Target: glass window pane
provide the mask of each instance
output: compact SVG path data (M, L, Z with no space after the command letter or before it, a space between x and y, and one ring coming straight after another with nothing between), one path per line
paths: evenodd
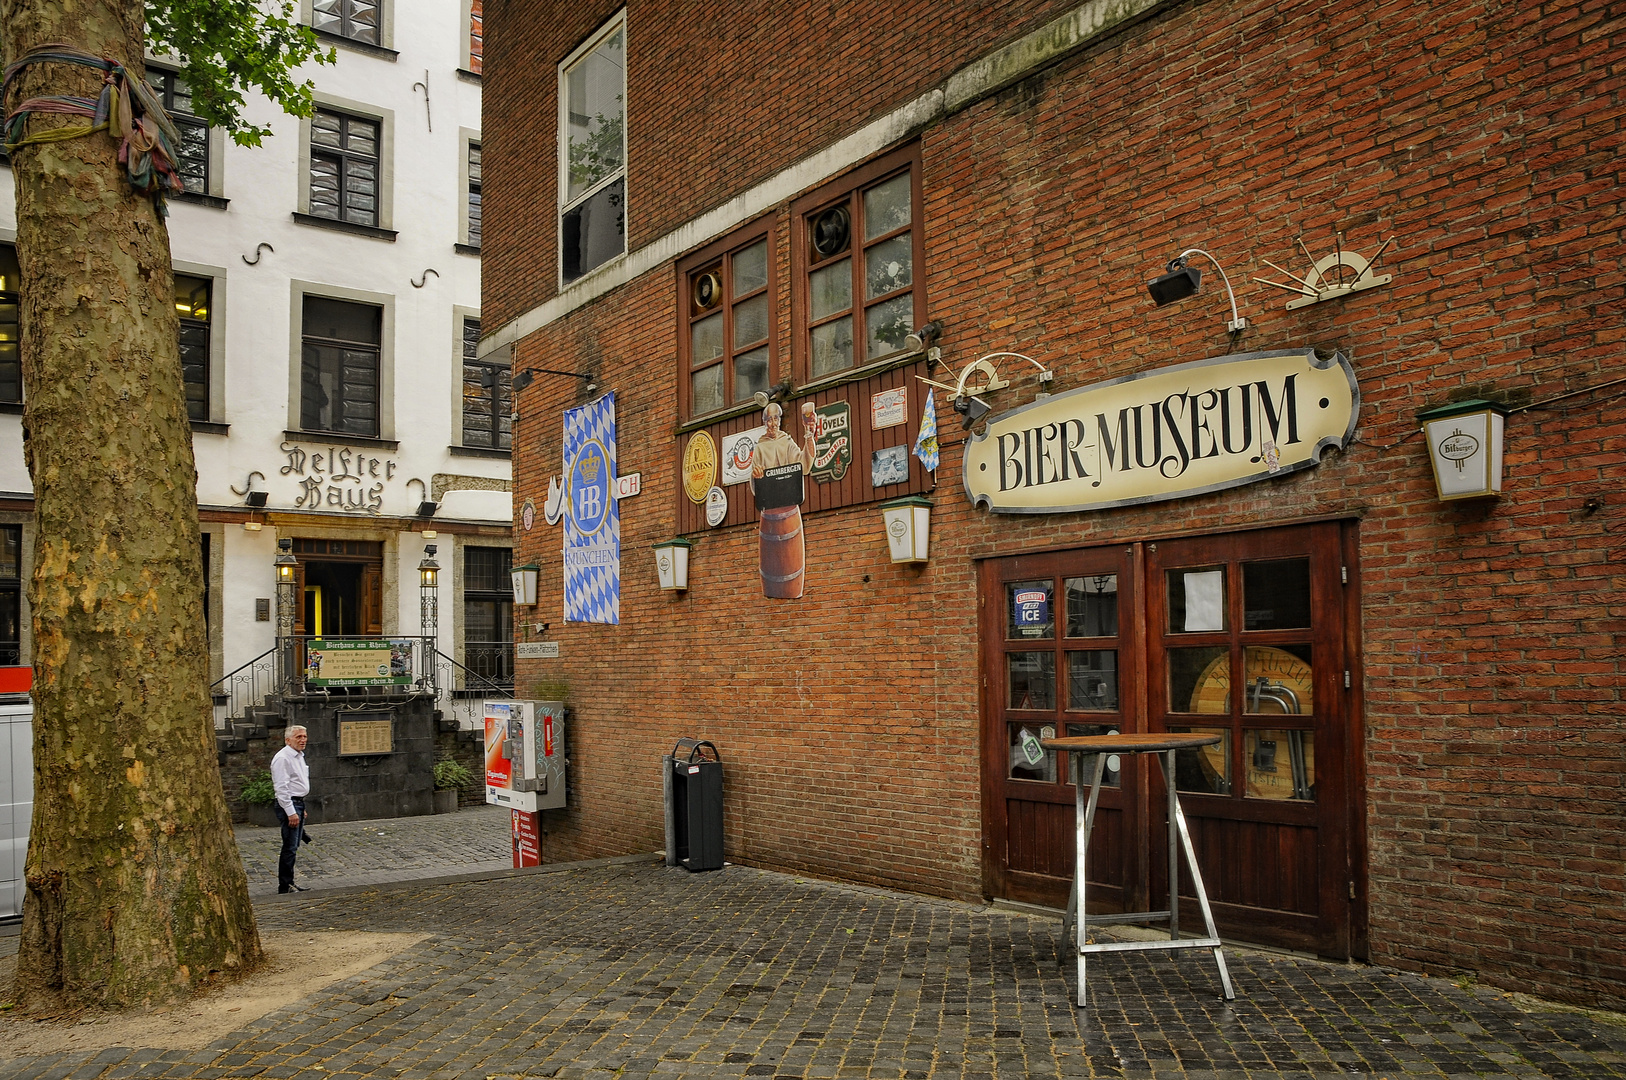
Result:
M1307 643L1275 647L1250 647L1245 650L1245 667L1247 680L1244 690L1244 713L1255 714L1309 715L1313 713L1313 679L1310 661L1311 647Z
M372 305L360 304L320 297L311 296L304 298L303 317L303 331L306 336L341 341L371 344L378 344L381 340L381 308Z
M868 334L867 358L874 359L905 348L905 339L914 327L913 294L906 293L895 298L870 307L865 312L866 326Z
M734 348L738 349L767 338L769 334L768 298L766 294L762 294L734 306Z
M1227 729L1178 726L1169 726L1168 731L1221 735L1221 742L1214 744L1176 752L1176 789L1181 792L1228 795L1231 790L1230 744L1232 735Z
M712 363L722 357L725 351L723 342L724 320L722 312L718 312L691 324L691 366L695 367Z
M733 287L733 296L738 297L764 287L767 282L767 244L765 240L734 254L732 261Z
M624 53L622 32L617 30L566 72L567 124L567 201L573 201L599 182L619 171L623 160Z
M1310 628L1310 587L1308 558L1244 563L1242 568L1244 597L1244 628L1248 630Z
M816 377L847 369L853 366L852 316L846 316L814 328L811 334L812 374Z
M180 320L178 340L184 388L189 419L203 421L208 421L208 404L210 333L207 322L195 321L183 316Z
M312 25L315 29L336 34L342 34L342 0L313 0Z
M766 391L770 385L769 374L769 349L767 345L738 356L735 361L735 372L734 401L739 402L746 400L759 391Z
M910 192L910 176L906 173L890 179L864 192L865 239L868 240L909 224L911 219Z
M1113 650L1070 651L1067 655L1068 669L1068 709L1098 711L1119 711L1117 667L1117 652Z
M336 220L340 218L339 185L340 167L338 158L312 154L311 162L309 206L311 215Z
M1066 637L1112 637L1118 634L1117 574L1102 574L1085 577L1068 578L1065 582L1067 605Z
M810 318L817 321L850 308L852 303L851 259L843 259L838 262L814 272L809 276L810 306Z
M562 266L564 281L572 281L625 251L624 180L619 180L596 192L593 196L563 215L561 222Z
M691 402L692 412L697 415L721 409L724 405L723 390L723 375L724 365L718 363L708 368L693 373L691 377Z
M1067 723L1066 728L1067 737L1114 735L1120 734L1118 725ZM1121 769L1121 755L1114 754L1106 756L1106 766L1103 773L1102 787L1116 787L1120 785ZM1083 771L1080 782L1088 788L1093 778L1097 755L1078 755L1081 759L1080 765Z
M1052 607L1052 582L1046 579L1007 584L1007 638L1051 639L1054 632L1054 617Z
M1226 629L1226 593L1223 567L1174 568L1167 572L1168 614L1168 633L1221 631Z
M1230 652L1227 646L1168 649L1167 654L1169 711L1226 714L1230 712Z
M356 40L374 44L379 44L377 4L373 0L349 0L350 10L349 15L348 36Z
M866 299L872 299L908 286L912 283L912 247L909 236L905 234L882 242L866 250L865 254L866 272Z
M207 193L208 155L208 130L207 125L177 117L172 117L180 139L178 147L176 166L185 190L194 193Z
M1019 725L1013 724L1008 726L1011 732L1008 778L1034 780L1054 783L1057 777L1056 762L1056 753L1043 747L1040 741L1054 738L1055 730L1053 725Z
M1249 730L1244 733L1245 796L1249 798L1314 801L1315 797L1314 752L1314 732L1301 730Z
M311 141L316 144L338 148L342 143L343 118L339 114L318 110L312 115L311 126Z
M1038 652L1016 652L1008 654L1009 708L1050 710L1055 708L1055 657L1051 651Z
M377 140L378 126L375 122L354 117L344 117L346 134L345 148L358 155L369 157L377 157Z
M0 526L0 579L16 580L21 578L21 526Z

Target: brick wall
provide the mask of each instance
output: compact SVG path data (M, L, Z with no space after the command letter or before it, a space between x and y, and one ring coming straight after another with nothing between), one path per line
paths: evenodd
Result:
M1159 310L1142 287L1182 247L1205 247L1225 263L1250 326L1237 349L1338 348L1353 359L1363 398L1357 441L1317 469L1211 496L1097 514L989 517L963 500L957 444L945 447L933 520L934 557L922 571L891 566L873 505L808 516L809 589L802 602L764 601L756 584L756 530L741 526L697 535L688 596L659 593L648 548L674 532L677 467L674 277L670 266L645 275L523 340L516 364L595 364L618 397L620 471L643 473L643 494L622 504L622 625L562 625L556 532L518 532L514 559L543 565L539 609L562 658L522 663L520 678L565 680L574 709L571 809L549 816L550 856L562 858L661 848L659 756L684 734L713 739L725 757L728 856L745 862L968 898L980 893L976 560L990 556L1333 516L1358 520L1371 958L1619 1007L1626 1002L1626 881L1622 641L1626 625L1626 385L1539 403L1619 378L1626 275L1621 266L1621 19L1600 2L1527 6L1183 2L922 133L928 292L951 361L1012 347L1054 366L1059 390L1228 351L1223 294L1210 269L1201 296ZM665 21L660 4L629 8L632 84L634 247L916 92L976 53L1059 11L1059 6L947 3L933 17L977 23L974 49L942 35L922 40L923 66L857 87L810 82L750 61L750 48L651 38L702 27ZM553 146L553 111L533 108L558 59L614 9L522 26L506 10L491 17L485 133L490 165L485 313L493 326L551 292L553 272L552 171L502 156L511 144ZM1508 418L1506 495L1495 505L1443 505L1435 498L1416 411L1476 392L1536 406ZM1301 273L1298 237L1319 257L1337 235L1368 255L1391 234L1386 287L1289 313L1264 259ZM543 379L524 395L515 453L515 497L541 499L559 464L559 411L575 388ZM875 72L889 44L869 27L814 18L787 71L829 56ZM703 123L679 104L699 88L740 87L727 123ZM780 343L789 343L788 230L780 230ZM1019 381L1000 408L1032 393Z

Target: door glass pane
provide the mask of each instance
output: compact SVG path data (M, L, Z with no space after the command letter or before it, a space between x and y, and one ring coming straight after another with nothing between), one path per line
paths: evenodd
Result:
M1310 715L1313 711L1313 684L1310 646L1294 644L1276 647L1256 646L1245 649L1245 665L1247 684L1244 688L1244 712L1251 714Z
M810 311L811 319L816 321L850 308L852 304L852 271L850 259L843 259L836 263L813 272L809 277Z
M1009 728L1011 735L1008 760L1008 777L1015 779L1040 780L1053 783L1056 779L1056 752L1041 747L1040 740L1054 739L1055 729L1053 725L1026 725L1010 724Z
M1117 652L1113 650L1086 650L1067 653L1068 673L1068 708L1075 710L1102 711L1117 711L1119 707L1117 668Z
M1119 729L1116 725L1094 724L1078 724L1070 723L1065 726L1068 737L1109 735L1120 734ZM1116 787L1120 785L1121 767L1121 758L1119 754L1107 755L1102 781L1102 787ZM1078 755L1081 759L1080 765L1083 771L1080 782L1087 787L1093 778L1097 755Z
M907 172L875 186L864 193L865 239L869 240L910 223L911 219L910 192L910 178Z
M721 357L724 351L723 334L723 314L718 312L691 325L691 366L698 366L712 362Z
M735 254L732 261L733 283L733 295L737 298L766 285L767 277L767 245L765 239Z
M1224 567L1191 567L1167 570L1168 614L1167 633L1222 631L1226 628Z
M1067 605L1066 637L1115 637L1118 631L1117 574L1104 574L1087 577L1068 578L1065 582Z
M812 373L815 378L853 367L853 342L852 319L850 315L814 328L811 334L812 364Z
M1169 711L1217 714L1227 714L1230 710L1230 686L1229 649L1226 645L1194 648L1176 648L1167 650Z
M1315 800L1314 732L1302 730L1249 730L1244 733L1244 761L1246 776L1245 796L1251 798L1278 800Z
M1009 707L1013 709L1029 709L1052 710L1055 706L1055 660L1053 652L1018 652L1008 654Z
M691 378L691 406L694 414L700 415L723 407L723 377L724 364L715 364L710 367L694 373Z
M1054 586L1049 579L1007 584L1007 638L1053 638L1052 590Z
M1168 731L1221 735L1221 742L1214 744L1176 752L1176 785L1178 791L1210 794L1229 795L1231 790L1230 749L1231 734L1228 730L1215 728L1169 726Z
M1292 559L1244 563L1242 568L1244 595L1244 629L1251 630L1310 628L1309 558Z

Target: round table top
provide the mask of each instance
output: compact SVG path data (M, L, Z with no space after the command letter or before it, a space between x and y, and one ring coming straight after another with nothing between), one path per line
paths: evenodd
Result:
M1185 733L1153 732L1090 736L1075 736L1040 740L1045 749L1090 754L1115 754L1157 752L1194 748L1219 743L1223 736L1218 733Z

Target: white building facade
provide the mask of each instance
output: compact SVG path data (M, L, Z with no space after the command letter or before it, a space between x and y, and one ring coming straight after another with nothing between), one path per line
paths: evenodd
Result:
M247 118L274 131L259 149L242 148L190 117L186 86L163 58L149 59L149 79L182 129L182 167L188 191L170 201L169 224L202 519L212 677L219 692L259 693L244 682L277 641L277 541L288 539L298 564L293 617L298 636L416 637L422 632L419 567L431 545L440 568L436 649L445 655L439 681L449 686L511 682L509 376L506 366L475 360L480 308L481 3L422 0L303 0L301 17L338 56L334 65L308 65L299 75L315 84L316 114L301 121L252 96ZM22 388L17 358L15 216L11 198L0 203L0 663L31 663L26 587L33 537L32 491L21 448Z

